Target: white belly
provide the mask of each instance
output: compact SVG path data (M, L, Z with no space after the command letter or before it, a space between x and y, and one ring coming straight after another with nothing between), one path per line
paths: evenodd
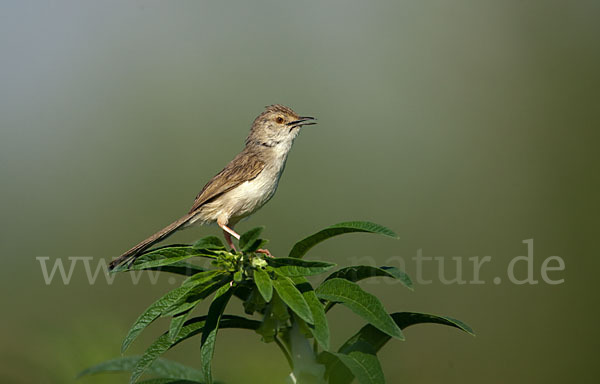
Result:
M216 221L220 218L233 225L243 218L248 216L255 212L271 199L275 192L283 169L283 163L281 167L265 168L257 177L249 181L243 183L219 197L216 200L206 204L199 210L199 214L191 220L190 224L197 222L207 223Z
M231 207L230 212L232 218L243 218L253 213L259 209L272 198L276 190L281 173L265 169L254 179L243 183L227 193L223 197L224 205Z

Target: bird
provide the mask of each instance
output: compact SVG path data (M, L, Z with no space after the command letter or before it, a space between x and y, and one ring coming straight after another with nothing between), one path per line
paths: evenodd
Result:
M148 248L172 235L175 231L194 225L216 223L222 229L224 237L229 247L235 252L236 248L232 240L232 236L238 240L240 236L233 228L238 222L254 213L267 203L275 193L293 143L303 126L316 124L316 118L308 116L300 116L289 107L279 104L274 104L266 107L254 120L242 151L218 173L210 179L197 195L191 208L188 213L128 250L109 264L110 270L125 262L132 263ZM272 256L268 249L258 249L257 252Z

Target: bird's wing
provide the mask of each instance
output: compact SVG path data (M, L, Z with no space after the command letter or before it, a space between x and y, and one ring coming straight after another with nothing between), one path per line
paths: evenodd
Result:
M203 188L197 196L192 207L189 212L193 212L200 208L204 204L214 200L226 192L231 190L244 182L251 180L258 176L265 167L265 163L255 154L244 151L238 155L220 172L211 179Z

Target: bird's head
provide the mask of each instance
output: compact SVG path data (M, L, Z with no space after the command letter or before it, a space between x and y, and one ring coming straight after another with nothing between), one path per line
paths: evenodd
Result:
M294 139L298 134L301 127L305 125L316 125L315 118L300 116L290 108L282 105L276 104L267 107L254 121L249 135L246 141L247 144L255 144L270 147L284 146L289 148Z

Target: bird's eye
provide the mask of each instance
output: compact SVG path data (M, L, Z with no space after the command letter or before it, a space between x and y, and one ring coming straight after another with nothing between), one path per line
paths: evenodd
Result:
M283 117L279 116L276 118L276 122L279 124L282 124L284 121Z

